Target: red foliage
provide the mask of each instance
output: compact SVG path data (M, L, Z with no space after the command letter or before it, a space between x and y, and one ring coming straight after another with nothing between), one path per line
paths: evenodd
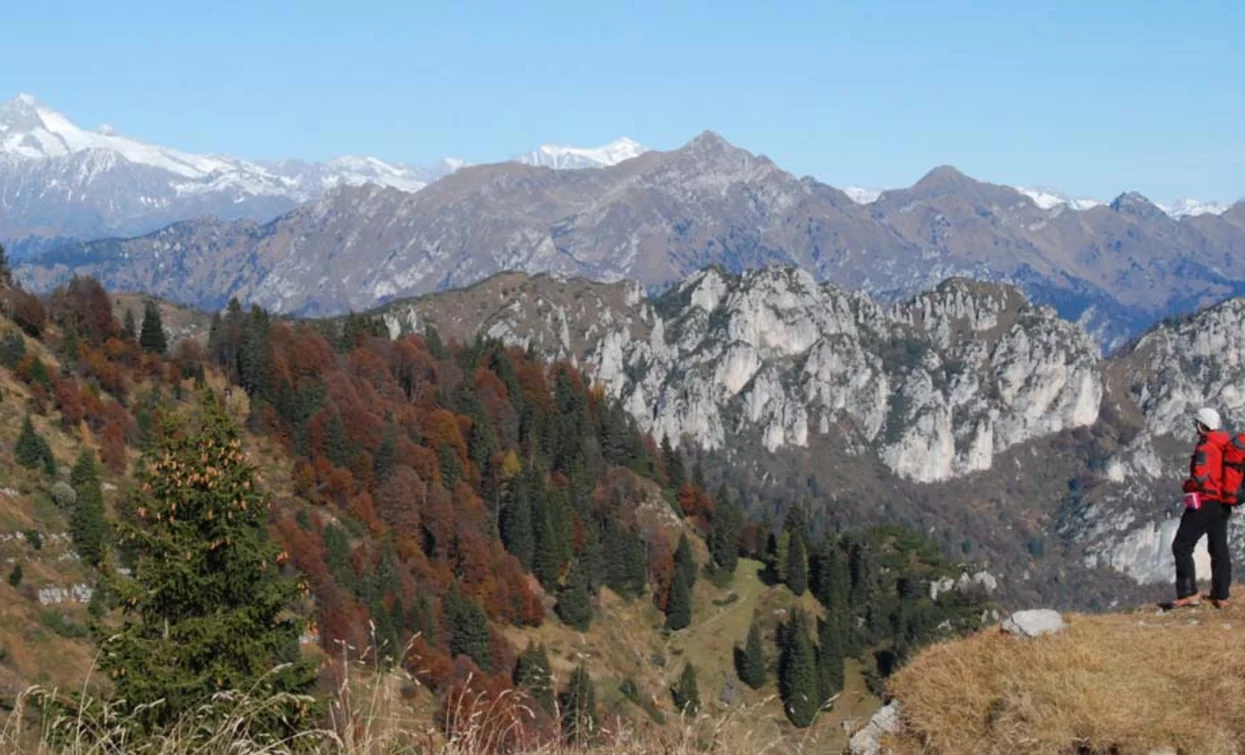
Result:
M427 486L415 471L405 466L398 466L386 482L377 489L375 497L376 513L398 535L409 537L418 537L421 523L420 513L427 496Z
M67 429L75 427L82 422L85 416L85 411L76 382L68 378L61 378L56 381L54 388L54 394L57 407L61 410L61 425Z
M126 462L124 431L115 422L109 422L104 428L100 436L100 457L105 466L112 471L119 474L125 471Z
M685 516L703 532L708 532L712 515L715 508L715 503L711 497L691 483L684 483L678 493L678 501Z
M47 318L46 310L39 298L23 290L13 289L8 292L8 308L12 319L16 325L29 335L36 338L41 335L46 324Z

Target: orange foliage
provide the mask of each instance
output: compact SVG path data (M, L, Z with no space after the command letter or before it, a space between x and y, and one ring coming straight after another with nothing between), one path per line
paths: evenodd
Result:
M115 423L110 421L104 428L100 436L100 457L102 462L112 471L119 474L124 472L126 464L125 443L123 430Z
M76 382L68 378L60 378L55 382L54 391L56 404L61 412L61 422L63 427L68 428L75 427L85 418L85 411Z

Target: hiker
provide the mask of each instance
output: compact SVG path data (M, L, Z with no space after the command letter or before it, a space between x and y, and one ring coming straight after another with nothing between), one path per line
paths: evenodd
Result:
M1184 483L1185 509L1172 545L1172 551L1175 558L1177 599L1171 604L1175 607L1192 607L1200 604L1193 553L1196 545L1203 535L1207 535L1212 572L1212 585L1208 601L1220 609L1228 605L1231 567L1227 538L1227 526L1233 500L1225 502L1225 494L1234 499L1233 492L1224 489L1224 462L1233 440L1220 426L1220 415L1213 408L1200 408L1195 415L1198 442L1190 462L1190 477Z

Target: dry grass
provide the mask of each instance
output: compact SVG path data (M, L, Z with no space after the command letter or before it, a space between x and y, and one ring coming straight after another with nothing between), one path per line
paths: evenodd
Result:
M1208 606L1161 614L1152 608L1124 614L1067 616L1067 631L1024 642L992 628L967 639L930 647L891 680L891 690L900 702L906 733L895 745L899 752L961 754L984 753L1145 753L1167 746L1184 753L1237 753L1245 751L1245 609L1239 604L1222 611Z

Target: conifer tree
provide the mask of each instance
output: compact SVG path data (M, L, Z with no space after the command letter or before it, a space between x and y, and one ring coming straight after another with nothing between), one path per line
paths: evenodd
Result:
M390 477L397 465L396 446L396 431L392 424L387 427L373 459L373 474L378 482L384 482Z
M533 570L534 548L534 537L532 517L532 501L525 474L520 474L515 476L505 494L500 524L501 539L506 549L515 556L526 570Z
M807 588L807 568L804 542L804 538L797 533L792 533L788 550L787 565L785 579L785 583L794 594L798 596L803 595Z
M125 340L133 341L138 339L138 331L133 311L127 307L123 320L123 336ZM215 328L219 322L219 313L214 315L213 324Z
M595 693L592 681L586 668L581 664L575 668L571 675L567 689L562 696L561 704L563 732L568 741L578 745L587 744L596 733Z
M566 585L562 587L557 596L557 603L555 609L560 619L569 626L581 632L587 631L591 622L592 612L587 589L587 576L584 572L581 562L577 561L572 564Z
M741 681L753 689L760 689L766 682L766 669L762 635L759 623L754 619L750 626L745 645L742 651L736 650L736 657L737 673Z
M21 563L19 562L14 564L13 568L8 575L7 580L10 586L14 588L20 587L23 579L23 571Z
M45 473L50 475L55 474L55 462L49 445L35 430L29 415L27 414L15 446L14 456L18 464L29 469L35 469L42 468Z
M450 651L454 656L462 654L470 656L483 671L490 671L492 666L491 647L487 617L479 603L460 594L455 583L446 597L446 611L451 630Z
M680 535L674 556L674 565L676 570L682 573L689 590L694 586L697 575L697 567L688 538L685 533Z
M671 690L673 701L677 711L688 716L694 716L699 712L700 704L697 680L694 667L689 660L685 665L679 681Z
M144 306L144 314L141 326L139 342L144 352L161 355L167 353L167 342L158 305L154 300L148 300Z
M681 488L686 481L686 472L682 457L672 446L668 436L663 436L661 447L662 458L670 488L677 491Z
M675 568L674 575L666 608L666 628L676 631L686 628L691 622L691 597L685 574L682 570Z
M2 244L0 244L0 282L8 286L12 286L12 274L7 254Z
M541 487L534 491L532 510L532 519L534 539L533 572L544 587L551 590L555 588L561 566L560 547L557 525L555 521L557 500Z
M102 557L106 530L103 496L94 452L83 448L71 472L70 483L76 493L76 500L70 516L70 527L77 552L84 561L93 566L98 566Z
M711 519L708 546L714 566L732 574L738 565L738 543L744 520L743 513L735 502L731 500L724 486L717 495L716 506Z
M517 687L527 690L537 704L549 714L553 714L555 709L555 684L547 652L543 644L539 645L529 642L528 646L517 658L512 680Z
M830 615L818 621L819 644L816 652L819 699L823 704L844 688L844 650L840 628L842 622L838 616Z
M245 457L236 428L210 391L205 393L196 412L167 419L136 475L138 486L120 530L121 544L133 562L131 578L108 572L108 587L125 611L123 626L101 630L101 666L112 678L120 711L152 727L164 727L222 690L235 690L262 698L277 693L309 694L315 682L315 666L301 659L277 669L277 662L297 658L303 623L291 610L301 591L298 585L282 576L280 565L287 557L269 537L267 527L270 503L256 487L255 470ZM290 700L247 722L253 735L288 736L313 714L306 704Z
M809 635L807 615L797 610L782 632L782 652L779 671L779 691L784 704L784 709L790 721L797 727L804 728L812 723L820 707L815 651Z

